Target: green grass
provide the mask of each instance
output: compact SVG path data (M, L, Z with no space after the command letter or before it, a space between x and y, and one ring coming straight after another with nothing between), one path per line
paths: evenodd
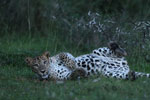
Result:
M0 53L0 100L51 100L106 100L150 100L150 79L142 78L135 81L119 80L110 78L106 78L102 76L93 76L88 79L84 79L76 81L65 81L64 83L60 83L49 81L39 81L35 75L28 66L24 63L24 58L28 56L36 56L47 50L51 52L51 56L55 54L62 51L66 51L70 52L74 55L84 54L91 51L83 51L84 47L77 49L75 44L71 44L65 39L60 38L57 34L54 33L47 36L40 35L36 34L32 36L23 36L14 34L1 37L0 42L0 48L1 46ZM146 62L140 57L135 58L129 55L127 58L132 69L137 71L150 72L150 64ZM94 81L98 79L98 81Z

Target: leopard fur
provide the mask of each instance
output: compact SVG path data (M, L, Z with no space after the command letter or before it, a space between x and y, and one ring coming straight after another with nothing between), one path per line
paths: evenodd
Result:
M113 48L113 49L105 47L104 48L100 48L93 50L93 52L89 54L82 55L77 57L73 57L70 53L64 52L52 57L46 56L45 53L40 57L39 58L43 58L43 56L47 57L47 62L50 62L44 66L41 65L43 64L38 64L39 69L34 69L33 65L35 64L30 65L29 62L27 62L32 68L35 73L39 74L42 78L46 79L47 78L58 80L66 80L71 79L72 76L76 76L75 75L74 72L78 72L79 69L83 71L79 71L79 72L83 72L82 74L80 73L79 75L86 77L96 74L102 74L103 76L116 78L119 79L129 79L134 80L140 77L150 77L150 74L147 73L135 72L131 70L130 69L126 60L123 56L127 55L125 54L127 53L119 53L123 51L122 50L119 46L117 48ZM40 74L41 71L34 71L35 70L40 70L40 67L45 67L46 71L44 72L47 73L47 76ZM118 52L119 56L117 54ZM120 49L120 51L118 50ZM44 59L40 59L42 60ZM73 73L74 75L72 75Z

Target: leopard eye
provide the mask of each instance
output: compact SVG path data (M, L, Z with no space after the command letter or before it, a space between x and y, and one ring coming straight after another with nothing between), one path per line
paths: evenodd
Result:
M47 61L44 61L44 63L45 65Z
M34 64L33 66L37 67L38 65L39 64Z

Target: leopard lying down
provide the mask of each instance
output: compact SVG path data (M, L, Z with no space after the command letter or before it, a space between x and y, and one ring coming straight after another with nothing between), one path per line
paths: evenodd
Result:
M93 52L89 54L82 55L78 57L74 57L69 53L62 52L62 53L55 55L57 56L50 57L49 51L44 53L40 56L34 58L28 57L26 59L27 64L32 68L33 72L37 73L42 79L62 80L74 79L75 76L76 78L80 76L83 77L87 77L94 74L101 74L107 77L111 77L119 79L127 79L134 80L140 77L150 77L150 74L146 73L138 72L131 71L124 57L116 55L117 54L110 49L111 48L103 47L105 48L101 48L94 50L93 51Z

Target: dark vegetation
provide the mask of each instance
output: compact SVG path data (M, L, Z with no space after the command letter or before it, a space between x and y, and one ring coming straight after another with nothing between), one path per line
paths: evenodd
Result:
M96 100L103 99L101 100L109 99L120 100L125 99L129 100L133 99L142 100L150 100L150 92L149 88L150 80L148 79L141 79L132 82L130 81L119 80L102 77L98 78L96 75L88 79L84 79L79 81L68 81L62 84L54 83L56 82L39 81L31 70L24 62L24 58L28 56L32 56L33 57L39 55L45 51L50 51L52 56L60 52L64 51L69 52L76 56L83 54L90 53L93 49L105 46L107 46L107 42L112 40L118 42L128 53L127 59L131 69L138 71L146 72L150 72L150 5L150 0L1 0L0 3L0 99L13 100L19 99L17 100L23 99L27 100L31 99L52 99L57 100L61 99L76 100Z

